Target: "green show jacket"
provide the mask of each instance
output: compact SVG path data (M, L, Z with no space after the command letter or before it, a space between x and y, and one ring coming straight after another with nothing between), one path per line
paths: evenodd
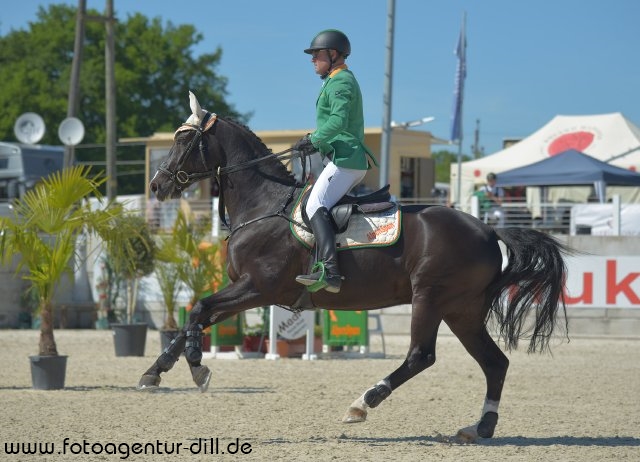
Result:
M310 136L311 142L325 156L329 156L335 165L339 167L362 170L366 170L370 168L369 158L377 167L377 162L371 151L364 143L364 123L361 91L356 78L346 65L342 65L332 71L325 80L316 103L316 129Z

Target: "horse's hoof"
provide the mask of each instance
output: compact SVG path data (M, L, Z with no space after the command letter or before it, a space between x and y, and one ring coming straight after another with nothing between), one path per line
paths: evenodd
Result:
M156 375L143 375L140 380L137 386L137 390L148 390L157 389L161 381L161 377Z
M199 389L202 393L206 392L208 388L212 373L207 366L202 365L192 369L192 377Z
M365 410L353 407L350 407L345 414L342 420L343 423L356 423L365 422L367 415L367 411Z
M456 435L456 440L463 443L473 443L478 440L477 425L473 425L459 430Z

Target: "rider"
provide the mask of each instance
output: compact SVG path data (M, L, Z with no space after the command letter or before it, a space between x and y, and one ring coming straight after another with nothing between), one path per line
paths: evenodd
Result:
M333 205L362 180L370 166L369 159L377 166L375 158L364 142L364 127L362 97L357 80L344 61L351 53L350 41L343 32L330 28L317 34L304 52L311 55L315 71L321 78L323 82L316 104L316 130L301 139L294 145L294 149L305 154L309 154L319 151L325 159L326 165L313 186L305 209L316 240L316 261L311 274L297 276L296 281L306 286L314 286L312 290L322 288L335 294L340 291L342 278L339 271L335 241L335 232L329 211Z

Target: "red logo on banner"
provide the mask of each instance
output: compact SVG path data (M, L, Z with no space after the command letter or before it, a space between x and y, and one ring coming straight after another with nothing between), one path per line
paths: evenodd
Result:
M573 149L582 152L593 142L594 134L586 131L579 131L575 132L569 133L560 136L551 142L548 148L548 152L551 157L567 150Z

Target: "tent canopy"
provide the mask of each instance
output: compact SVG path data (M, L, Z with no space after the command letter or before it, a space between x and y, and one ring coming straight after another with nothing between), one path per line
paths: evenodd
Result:
M461 163L459 176L457 163L451 165L451 197L455 200L460 199L460 206L468 209L471 197L476 187L485 183L487 174L492 172L498 175L509 170L529 165L554 156L569 149L574 149L594 158L629 170L640 172L640 129L620 113L574 116L560 115L555 117L540 129L515 144L495 153L476 160Z
M596 195L601 203L606 202L606 191L607 185L614 186L640 186L640 174L601 161L576 150L571 149L530 165L506 171L498 174L496 183L500 186L572 186L593 185Z
M462 163L462 176L465 181L470 180L477 184L484 184L486 175L490 172L498 173L530 164L551 157L566 150L575 149L597 159L624 168L640 172L640 129L620 113L584 116L557 116L537 131L513 145L483 158ZM457 166L451 165L452 180L457 174Z
M571 149L526 166L502 172L497 175L497 185L502 186L557 186L580 185L591 185L597 182L602 182L607 185L626 186L640 186L640 174L601 161L576 150Z

